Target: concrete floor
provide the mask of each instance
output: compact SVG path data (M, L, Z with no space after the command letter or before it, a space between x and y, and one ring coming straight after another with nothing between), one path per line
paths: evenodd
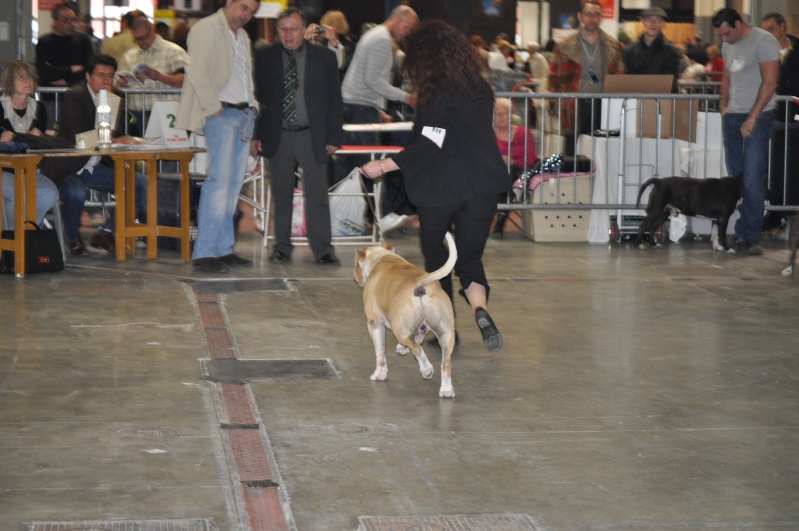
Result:
M454 355L454 400L438 398L438 351L427 349L437 371L431 381L423 380L413 359L390 355L388 382L369 381L375 361L362 310L361 289L351 279L352 246L338 246L343 268L315 266L307 248L298 248L290 266L269 264L257 233L242 233L237 250L257 263L223 279L275 279L265 285L218 283L220 277L198 274L167 250L155 262L138 255L121 264L104 255L70 259L64 273L0 278L0 530L37 529L32 522L85 522L71 529L107 529L94 522L153 521L179 529L280 529L282 524L258 520L240 485L248 473L247 455L231 450L230 414L220 410L220 389L232 386L207 375L219 351L241 360L329 360L329 374L305 376L289 367L267 379L247 380L245 400L256 426L244 426L266 443L252 452L266 457L277 502L286 527L302 530L355 530L361 517L474 517L518 516L529 525L486 525L481 529L799 529L799 280L779 276L788 254L783 241L764 242L764 257L729 256L712 252L708 242L673 244L654 250L636 250L628 245L540 244L511 233L504 241L489 240L485 260L492 287L491 311L506 341L498 354L485 350L464 301L455 304L462 346ZM401 255L420 264L417 233L391 234ZM406 524L382 529L444 529L405 518ZM228 348L213 342L219 332L231 339ZM209 299L220 315L206 313Z

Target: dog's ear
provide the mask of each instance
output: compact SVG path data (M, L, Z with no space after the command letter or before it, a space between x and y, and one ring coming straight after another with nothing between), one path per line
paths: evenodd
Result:
M391 244L388 244L384 245L384 248L390 252L395 253L396 255L395 245Z

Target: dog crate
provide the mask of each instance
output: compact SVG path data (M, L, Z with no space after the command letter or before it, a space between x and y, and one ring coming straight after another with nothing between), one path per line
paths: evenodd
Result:
M591 213L591 209L543 209L539 210L524 210L522 215L524 231L527 237L537 242L583 242L587 241ZM528 192L528 203L536 205L563 205L590 204L593 187L593 174L588 173L576 175L561 173L559 177L544 178L543 182Z

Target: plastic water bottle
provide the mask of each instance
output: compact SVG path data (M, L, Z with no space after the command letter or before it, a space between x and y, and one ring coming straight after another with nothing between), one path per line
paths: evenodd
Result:
M98 147L101 149L108 149L111 145L111 126L110 122L111 118L111 111L106 90L99 90L98 103L96 113L98 137Z

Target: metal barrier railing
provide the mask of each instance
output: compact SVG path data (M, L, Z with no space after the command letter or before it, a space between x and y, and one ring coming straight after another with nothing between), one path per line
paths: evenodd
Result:
M636 210L634 202L625 200L626 196L616 193L619 189L611 179L619 179L625 187L630 186L637 190L644 180L643 176L683 175L693 177L721 177L725 167L720 114L714 110L720 97L715 94L647 94L629 93L607 94L581 93L533 93L505 92L496 94L496 98L507 98L519 119L519 125L534 131L538 158L544 159L555 153L573 150L570 155L586 155L593 160L595 179L606 179L603 194L594 193L590 204L574 204L575 197L567 198L565 203L543 204L529 202L531 191L523 189L520 204L500 204L500 210L568 209L573 208ZM790 127L775 128L769 151L774 154L775 142L782 146L780 165L770 156L767 187L781 197L788 198L789 184ZM591 100L590 112L600 119L595 129L616 132L617 136L596 136L602 132L581 135L577 130L563 131L566 105L578 99ZM799 206L784 199L766 206L768 211L799 212ZM612 173L603 172L602 161L615 161L611 166L620 170ZM575 109L574 122L580 122L580 106ZM623 179L627 173L638 173L638 179ZM791 123L786 109L782 122ZM529 170L533 163L525 158L525 169ZM716 84L702 83L694 85L711 88ZM790 97L780 96L777 101L790 101ZM774 167L782 167L782 172L777 176ZM637 165L637 172L628 171Z
M556 153L566 152L573 156L583 155L591 159L592 188L590 202L579 201L577 187L570 187L567 194L561 192L563 171L554 170L557 201L543 202L543 186L530 191L526 185L520 189L519 203L506 202L499 205L499 210L570 210L616 211L618 218L624 213L639 211L633 201L641 184L650 176L682 175L694 177L719 177L724 173L724 149L721 132L721 119L718 111L718 82L678 82L679 94L597 93L557 93L533 92L523 84L517 85L525 92L498 92L496 98L507 98L521 126L532 131L538 157L544 159ZM769 164L767 188L776 194L766 210L790 213L799 211L797 200L791 201L790 160L791 149L790 136L795 129L786 104L784 115L776 118L789 126L776 128L771 140ZM158 100L179 98L180 89L158 89L128 88L121 91L124 95L122 108L127 114L131 111L134 98L148 96ZM562 125L570 122L579 123L581 111L597 118L595 130L618 131L618 137L581 134L576 128L565 130ZM39 87L37 97L53 94L56 119L60 111L61 95L67 89ZM575 106L573 116L567 116L576 100L589 100L591 105L583 109ZM532 161L525 159L522 171L532 171ZM140 126L140 132L146 131L146 113ZM777 96L778 101L790 101L791 97ZM129 121L125 120L125 133L129 131ZM539 194L539 201L533 201L535 192ZM246 202L253 204L251 195Z

